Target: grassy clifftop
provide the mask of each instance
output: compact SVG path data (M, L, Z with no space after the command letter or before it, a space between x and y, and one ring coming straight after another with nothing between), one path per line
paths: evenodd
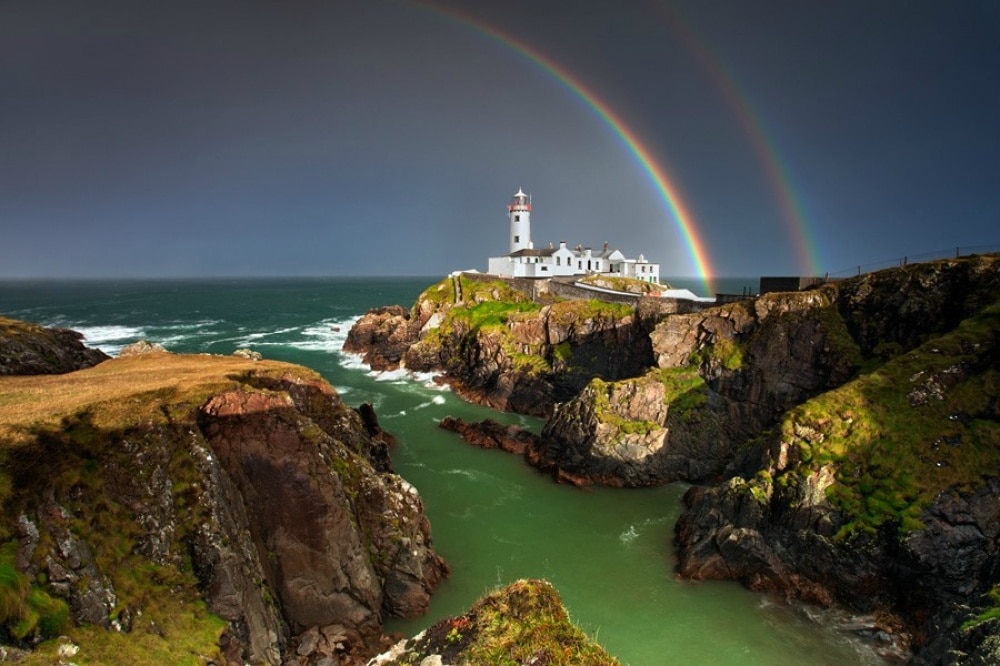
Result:
M315 658L370 655L385 616L419 614L448 566L435 554L418 492L390 471L387 458L360 418L316 372L289 364L230 357L152 353L107 361L95 367L63 375L0 377L0 641L26 664L55 662L69 650L75 663L280 663L296 636L314 627L340 625L344 631Z
M252 361L234 357L155 353L146 355L118 358L69 375L55 375L0 377L0 447L8 450L46 430L61 428L64 420L87 412L89 421L100 429L116 429L129 424L167 422L172 411L178 412L198 406L213 394L242 385L250 374L277 377L290 371L322 382L321 376L311 370L274 361Z
M73 660L79 663L196 663L219 656L219 637L228 623L207 609L191 561L179 553L161 561L141 555L142 529L133 521L135 507L127 507L108 486L118 483L107 474L104 450L111 443L102 433L154 431L174 421L193 427L195 410L213 394L240 387L252 375L277 377L293 368L285 364L249 361L233 357L183 356L161 353L107 361L97 366L70 374L0 377L0 505L4 506L0 526L0 636L24 645L65 634L81 651ZM72 585L96 585L106 597L118 630L107 630L98 623L73 625L69 607L80 613L83 595L59 593L68 582L49 569L32 565L25 543L37 538L36 550L68 553L73 560L79 548L89 552L92 562ZM167 489L178 504L194 499L187 489L198 482L192 463L178 454L166 460L173 487ZM60 531L33 533L19 517L29 515L38 503L63 512L58 520ZM56 663L66 643L49 639L21 657L23 664ZM185 524L170 526L179 540L204 517L193 506ZM139 458L120 462L137 476L150 474ZM121 451L121 458L134 456L135 451ZM42 493L51 495L51 502L43 502Z

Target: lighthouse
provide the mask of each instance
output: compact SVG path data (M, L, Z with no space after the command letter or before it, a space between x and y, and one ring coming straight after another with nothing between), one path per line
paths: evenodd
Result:
M508 206L508 213L510 224L510 252L514 253L520 250L533 248L530 232L530 219L531 207L530 198L519 188L518 192L513 196L512 201Z

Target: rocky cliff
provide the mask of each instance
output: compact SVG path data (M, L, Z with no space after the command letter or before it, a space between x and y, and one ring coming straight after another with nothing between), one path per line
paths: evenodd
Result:
M96 663L177 663L194 658L236 663L361 663L378 644L383 617L416 615L424 611L431 590L448 570L434 551L418 491L391 471L385 443L373 421L343 404L331 387L314 372L288 364L232 358L154 353L107 361L89 369L56 376L0 378L0 642L2 653L50 663L69 654Z
M82 342L83 336L78 332L60 328L48 328L0 316L0 375L31 375L64 373L93 366L109 358L106 354L98 350L85 347Z
M752 588L823 604L838 604L875 618L869 631L896 657L913 647L915 663L995 663L1000 657L1000 503L1000 258L994 255L912 265L827 284L802 292L771 294L690 314L668 314L631 331L648 330L650 363L628 375L607 375L577 356L582 389L567 399L553 400L552 413L539 440L480 424L455 425L468 440L525 454L529 462L565 481L644 486L676 480L705 484L690 489L677 530L680 573L686 577L739 579ZM621 345L633 344L632 358L642 358L646 341L607 341L607 354L621 356ZM503 326L512 332L518 318L510 317Z
M548 417L556 402L571 398L594 377L617 379L639 374L653 362L648 334L652 321L639 316L631 306L593 301L558 301L544 305L534 302L500 281L481 281L464 276L449 278L427 289L409 312L398 305L374 310L360 319L350 331L344 350L363 354L365 362L378 371L402 366L415 371L436 372L466 398L499 409Z

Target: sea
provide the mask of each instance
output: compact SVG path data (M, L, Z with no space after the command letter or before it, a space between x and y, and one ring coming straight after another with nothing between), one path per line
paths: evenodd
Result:
M418 488L431 521L435 546L453 570L435 594L427 615L413 620L389 620L386 630L411 635L444 617L465 612L483 593L521 578L546 578L558 588L573 620L626 665L643 666L672 664L837 666L886 663L834 612L783 603L729 582L688 582L674 575L673 527L681 511L682 483L647 489L577 488L556 484L508 453L476 449L436 425L448 414L468 420L492 418L539 431L542 421L469 404L425 375L370 371L357 356L341 351L349 328L368 309L385 304L411 305L421 291L440 277L405 278L0 281L0 315L80 331L88 344L115 356L124 345L141 339L159 343L172 352L228 354L239 348L252 348L267 358L305 365L323 374L348 404L373 403L383 427L398 438L392 454L395 470ZM734 279L719 290L731 293L756 288L755 279ZM673 285L696 290L698 284L677 279Z

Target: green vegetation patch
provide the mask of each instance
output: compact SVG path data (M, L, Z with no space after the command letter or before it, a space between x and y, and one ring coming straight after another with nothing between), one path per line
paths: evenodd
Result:
M450 277L446 278L432 285L423 291L419 296L417 300L418 304L422 302L429 302L441 305L448 305L455 302L455 298L454 279Z
M460 640L464 631L474 635L472 642L463 650L459 663L471 665L519 666L523 664L614 666L620 663L572 623L555 589L547 581L523 580L490 594L475 604L467 615L450 621L454 638Z
M510 286L502 280L483 280L471 279L462 275L459 279L462 293L462 300L468 303L476 303L486 301L505 301L509 302L530 301L528 296Z
M634 434L645 435L662 428L661 424L648 420L635 420L624 418L615 411L611 403L611 398L617 387L626 382L642 381L642 379L630 380L623 380L623 382L607 382L599 378L593 378L588 386L588 390L592 393L594 402L593 406L595 415L602 423L612 426L622 435Z
M685 420L692 418L698 410L707 404L709 389L703 378L695 368L686 367L664 368L651 371L650 375L663 384L665 389L664 402L670 406L671 413L678 418Z
M884 524L896 524L901 532L922 528L918 516L937 494L948 489L971 490L981 485L984 476L1000 474L1000 373L990 360L995 353L995 334L1000 328L1000 301L948 333L790 411L781 425L782 440L796 444L803 467L800 474L826 466L833 467L836 482L827 489L828 500L848 517L848 522L838 535L841 539L860 532L872 533Z
M51 597L46 591L32 584L28 577L16 570L14 564L17 543L12 541L0 546L0 625L4 626L15 639L20 640L36 635L43 639L57 636L67 627L69 620L69 609L67 604L61 599Z
M508 321L512 315L522 313L537 313L542 307L528 300L518 301L483 301L470 306L453 308L449 313L448 318L451 322L456 321L461 321L467 324L469 330L474 332L484 328L490 328L505 327Z
M969 631L989 621L1000 618L1000 585L993 587L986 595L991 605L985 610L973 618L963 623L961 627L962 631Z
M707 363L720 366L727 370L734 371L741 369L744 365L744 351L741 345L733 339L719 336L718 335L714 341L693 354L694 358L690 359L694 364Z
M551 317L556 321L563 324L590 319L619 320L629 316L634 313L634 307L628 304L607 302L596 299L586 300L569 300L551 304Z

